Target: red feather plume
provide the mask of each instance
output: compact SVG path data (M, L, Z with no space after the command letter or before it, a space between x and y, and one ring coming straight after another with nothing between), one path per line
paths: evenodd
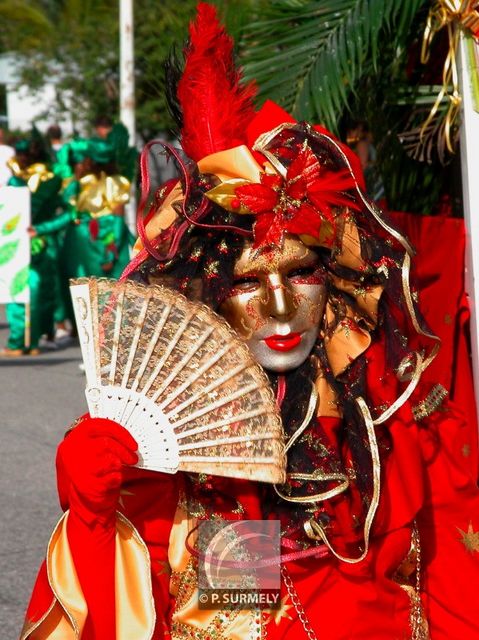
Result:
M233 52L234 42L219 21L214 7L205 3L198 3L196 20L189 28L190 39L185 52L185 65L182 77L178 84L177 94L183 113L182 146L188 156L197 161L210 154L246 143L246 127L255 115L253 100L256 90L254 83L241 85L242 74L235 66Z

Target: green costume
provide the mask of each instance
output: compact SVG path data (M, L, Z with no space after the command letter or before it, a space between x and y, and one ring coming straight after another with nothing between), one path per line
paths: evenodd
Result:
M75 224L67 228L63 243L61 264L67 279L76 277L91 276L118 278L130 260L129 246L135 241L124 220L123 207L128 202L136 155L136 151L128 147L128 133L122 124L114 125L112 132L106 140L98 138L73 140L60 150L55 170L64 179L72 175L72 167L89 157L95 164L95 172L86 174L79 180L71 180L63 192L63 198L75 212ZM111 176L111 163L121 170L123 175L115 174Z
M55 284L57 275L56 244L55 234L61 229L70 224L72 220L72 215L69 211L57 216L55 211L63 205L60 196L61 180L48 170L44 163L35 163L22 169L14 157L9 164L13 174L8 186L28 186L31 196L31 221L36 233L31 242L31 260L29 274L30 300L30 346L25 345L25 304L11 303L7 305L6 313L10 331L7 348L11 350L21 350L36 349L41 335L52 331L55 300Z
M65 271L69 278L94 275L118 278L129 261L129 246L131 242L131 236L125 223L122 208L129 198L130 183L127 179L117 175L111 177L103 173L98 176L90 174L70 184L64 194L70 203L74 204L77 215L76 223L67 229L63 250L63 260Z

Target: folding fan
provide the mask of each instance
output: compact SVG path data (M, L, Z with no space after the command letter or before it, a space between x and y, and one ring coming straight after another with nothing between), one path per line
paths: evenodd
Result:
M172 473L179 470L278 483L285 480L285 458L281 420L266 374L253 359L247 347L223 319L204 305L192 302L173 290L157 285L146 286L132 281L121 282L105 279L82 278L71 281L70 286L87 381L86 396L91 416L113 419L124 426L139 443L139 467Z

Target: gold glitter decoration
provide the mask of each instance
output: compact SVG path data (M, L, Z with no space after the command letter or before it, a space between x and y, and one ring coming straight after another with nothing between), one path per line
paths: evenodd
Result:
M465 547L468 552L472 554L475 552L479 552L479 531L474 531L473 526L470 520L468 527L467 532L463 531L458 527L456 527L461 535L460 541Z
M265 622L267 624L274 622L278 626L281 622L283 618L287 619L292 620L292 616L290 615L289 610L293 608L293 604L289 604L290 600L289 594L286 594L281 600L279 608L275 609L264 609L268 616Z
M420 421L431 415L435 411L439 408L448 394L447 390L440 384L436 384L424 399L413 407L412 410L413 415L416 421Z

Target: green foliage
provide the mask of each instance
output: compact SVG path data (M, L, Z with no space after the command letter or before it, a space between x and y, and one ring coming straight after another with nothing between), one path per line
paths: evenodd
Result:
M181 53L188 36L188 24L195 17L198 0L181 0L181 9L177 0L164 0L160 3L156 0L135 0L135 37L137 118L138 128L145 140L161 132L176 135L175 125L168 111L165 92L165 82L163 66L172 48ZM247 0L217 0L210 3L216 5L232 36L239 36L255 10L263 5L263 1Z
M21 54L22 81L36 91L54 76L57 94L56 113L45 114L51 119L60 114L68 114L74 128L100 114L108 114L114 119L118 117L119 105L119 59L118 0L33 0L14 3L0 1L0 22L9 25L0 37L0 47ZM134 5L136 112L138 131L145 140L159 134L171 131L175 127L166 107L163 66L173 44L180 52L187 37L188 22L195 17L197 0L135 0ZM262 5L264 0L215 0L233 36L237 35L253 13L254 8Z
M173 45L179 45L180 51L187 34L187 23L193 17L195 12L196 0L183 0L179 12L177 0L164 0L161 4L156 0L138 0L135 4L135 54L137 59L136 68L137 126L144 139L151 138L161 132L169 132L174 128L174 124L169 115L166 103L163 65Z
M441 194L451 189L450 168L444 168L434 156L430 164L411 160L398 140L398 135L411 127L411 113L417 103L430 104L434 92L419 86L422 70L417 55L430 2L425 0L273 0L264 8L260 19L246 27L242 41L242 59L248 79L256 78L260 88L259 103L268 98L275 100L299 119L321 123L344 139L351 122L363 122L370 130L377 153L377 167L383 181L389 207L395 209L422 213L433 213Z
M377 154L377 164L384 184L386 199L391 209L426 214L433 213L442 191L450 186L450 167L444 167L436 160L430 164L414 160L408 156L398 136L410 126L411 105L403 103L398 97L403 95L402 89L407 82L406 78L393 74L390 65L386 65L373 76L364 77L360 87L350 102L345 121L353 120L366 122L373 135L374 144ZM401 58L393 63L405 65L405 60Z
M118 48L116 44L118 37L118 2L114 0L33 0L21 4L29 5L29 11L25 13L17 3L11 3L19 13L13 22L0 4L0 21L5 20L10 26L2 40L3 48L17 53L20 57L22 81L34 91L41 88L46 82L55 79L57 100L56 111L46 114L53 120L57 114L68 114L74 128L85 119L90 119L99 113L106 113L116 110L118 98ZM26 40L22 37L25 30L35 35Z
M2 0L0 3L0 20L2 27L0 30L0 51L5 51L17 48L17 44L21 39L21 45L25 50L38 47L42 45L42 40L50 37L52 30L52 24L41 7L27 0L17 0L15 3L8 0Z
M333 131L338 131L339 118L365 72L377 68L382 61L382 44L385 38L392 38L399 47L409 32L414 16L426 0L409 0L402 2L395 0L274 0L263 10L261 19L246 28L243 45L243 60L247 77L258 82L260 89L260 101L267 97L278 102L299 119L320 121Z

